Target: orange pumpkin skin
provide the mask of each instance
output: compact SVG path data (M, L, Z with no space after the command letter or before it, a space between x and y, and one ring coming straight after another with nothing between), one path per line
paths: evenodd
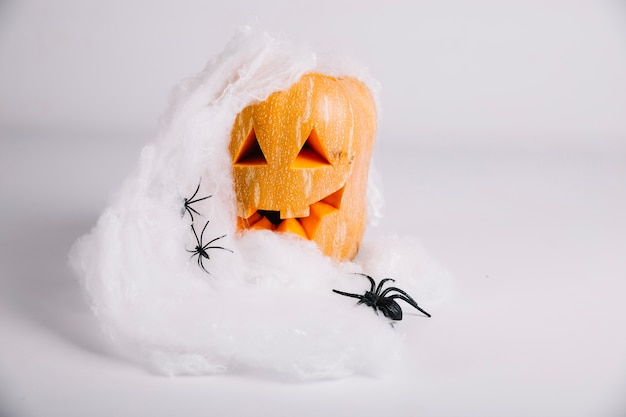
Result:
M233 162L233 174L239 229L268 229L280 232L292 232L315 242L324 254L338 260L352 259L357 253L366 225L366 194L368 170L375 138L376 124L376 110L372 95L364 84L353 78L338 78L309 72L287 90L274 93L265 101L246 107L236 118L232 132L229 149Z

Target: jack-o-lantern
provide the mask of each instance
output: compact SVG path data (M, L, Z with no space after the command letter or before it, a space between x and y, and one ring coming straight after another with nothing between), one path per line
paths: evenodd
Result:
M324 254L339 260L351 259L357 252L366 225L366 194L368 170L375 137L376 123L376 109L371 93L364 84L353 78L337 78L311 72L305 75L289 89L271 94L265 101L248 106L235 119L229 149L233 163L234 186L237 199L238 226L239 230L252 229L268 229L280 232L290 232L315 242Z

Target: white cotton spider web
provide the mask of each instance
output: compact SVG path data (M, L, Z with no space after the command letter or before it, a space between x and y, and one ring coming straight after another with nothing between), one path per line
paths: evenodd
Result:
M301 379L337 378L353 374L377 374L402 353L403 326L391 327L386 319L364 306L354 307L355 300L332 293L331 288L363 294L370 282L352 273L365 271L375 276L397 273L398 286L404 285L421 303L439 296L435 277L440 274L414 241L398 239L364 242L359 256L352 262L337 263L322 255L314 244L290 235L263 231L235 234L235 212L230 160L227 149L234 117L245 107L293 84L305 73L323 68L326 73L355 76L371 86L376 85L365 73L318 62L315 53L247 28L241 31L218 56L211 59L203 71L177 85L157 139L142 150L137 170L125 181L99 219L94 229L75 244L70 259L86 290L92 308L106 332L126 354L158 372L169 375L250 372ZM204 265L211 274L205 273L187 251L196 245L188 213L181 217L183 198L191 196L200 183L197 198L209 195L213 197L195 203L194 225L198 235L206 224L204 243L223 234L227 236L214 243L234 251L211 250ZM377 213L381 200L375 187L370 187L370 208Z

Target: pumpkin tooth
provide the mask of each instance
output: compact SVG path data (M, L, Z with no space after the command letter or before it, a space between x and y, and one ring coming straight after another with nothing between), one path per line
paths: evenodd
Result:
M263 217L258 211L254 211L251 215L244 219L244 218L239 217L240 223L241 223L246 227L250 227L252 226L262 219Z
M264 229L271 230L275 230L276 226L268 219L265 217L263 217L253 225L250 226L250 229L257 230Z
M310 206L303 206L305 207L300 207L296 210L291 209L287 210L280 210L280 219L301 218L308 217L310 214Z
M311 214L307 217L299 219L302 226L311 240L314 238L318 230L322 220L325 216L334 212L338 210L331 205L321 201L311 205Z
M345 185L340 188L340 189L321 200L320 201L328 204L332 206L337 209L340 209L343 196L345 189Z
M299 220L295 218L291 218L283 220L277 227L275 231L282 232L290 232L300 236L306 239L310 240L310 238Z

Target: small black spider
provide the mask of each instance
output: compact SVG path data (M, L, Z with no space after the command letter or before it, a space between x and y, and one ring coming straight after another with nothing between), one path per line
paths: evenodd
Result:
M383 284L388 281L395 282L393 278L386 278L380 281L375 290L375 282L373 278L365 274L358 273L370 281L372 288L363 295L347 293L333 289L332 291L341 295L359 299L358 304L364 304L374 309L377 315L379 310L389 319L398 321L402 320L403 314L401 307L394 299L399 299L406 302L430 318L431 315L418 306L417 302L403 290L395 287L389 287L382 291ZM387 296L392 291L399 293Z
M198 192L200 187L200 181L193 195L189 198L184 198L184 203L181 209L181 217L183 217L186 211L190 216L193 223L194 220L192 212L201 215L201 214L190 205L209 198L213 196L210 195L200 198L194 200L194 198Z
M202 243L203 235L205 230L209 223L209 221L207 221L201 233L200 239L199 240L193 224L191 226L193 232L196 240L197 244L194 250L186 250L192 254L191 258L197 255L198 257L198 265L206 272L210 275L210 274L205 268L203 264L203 258L210 259L207 250L212 249L220 249L228 251L232 253L234 252L229 249L219 246L209 246L214 242L225 237L226 235L221 236L213 239L205 244Z

